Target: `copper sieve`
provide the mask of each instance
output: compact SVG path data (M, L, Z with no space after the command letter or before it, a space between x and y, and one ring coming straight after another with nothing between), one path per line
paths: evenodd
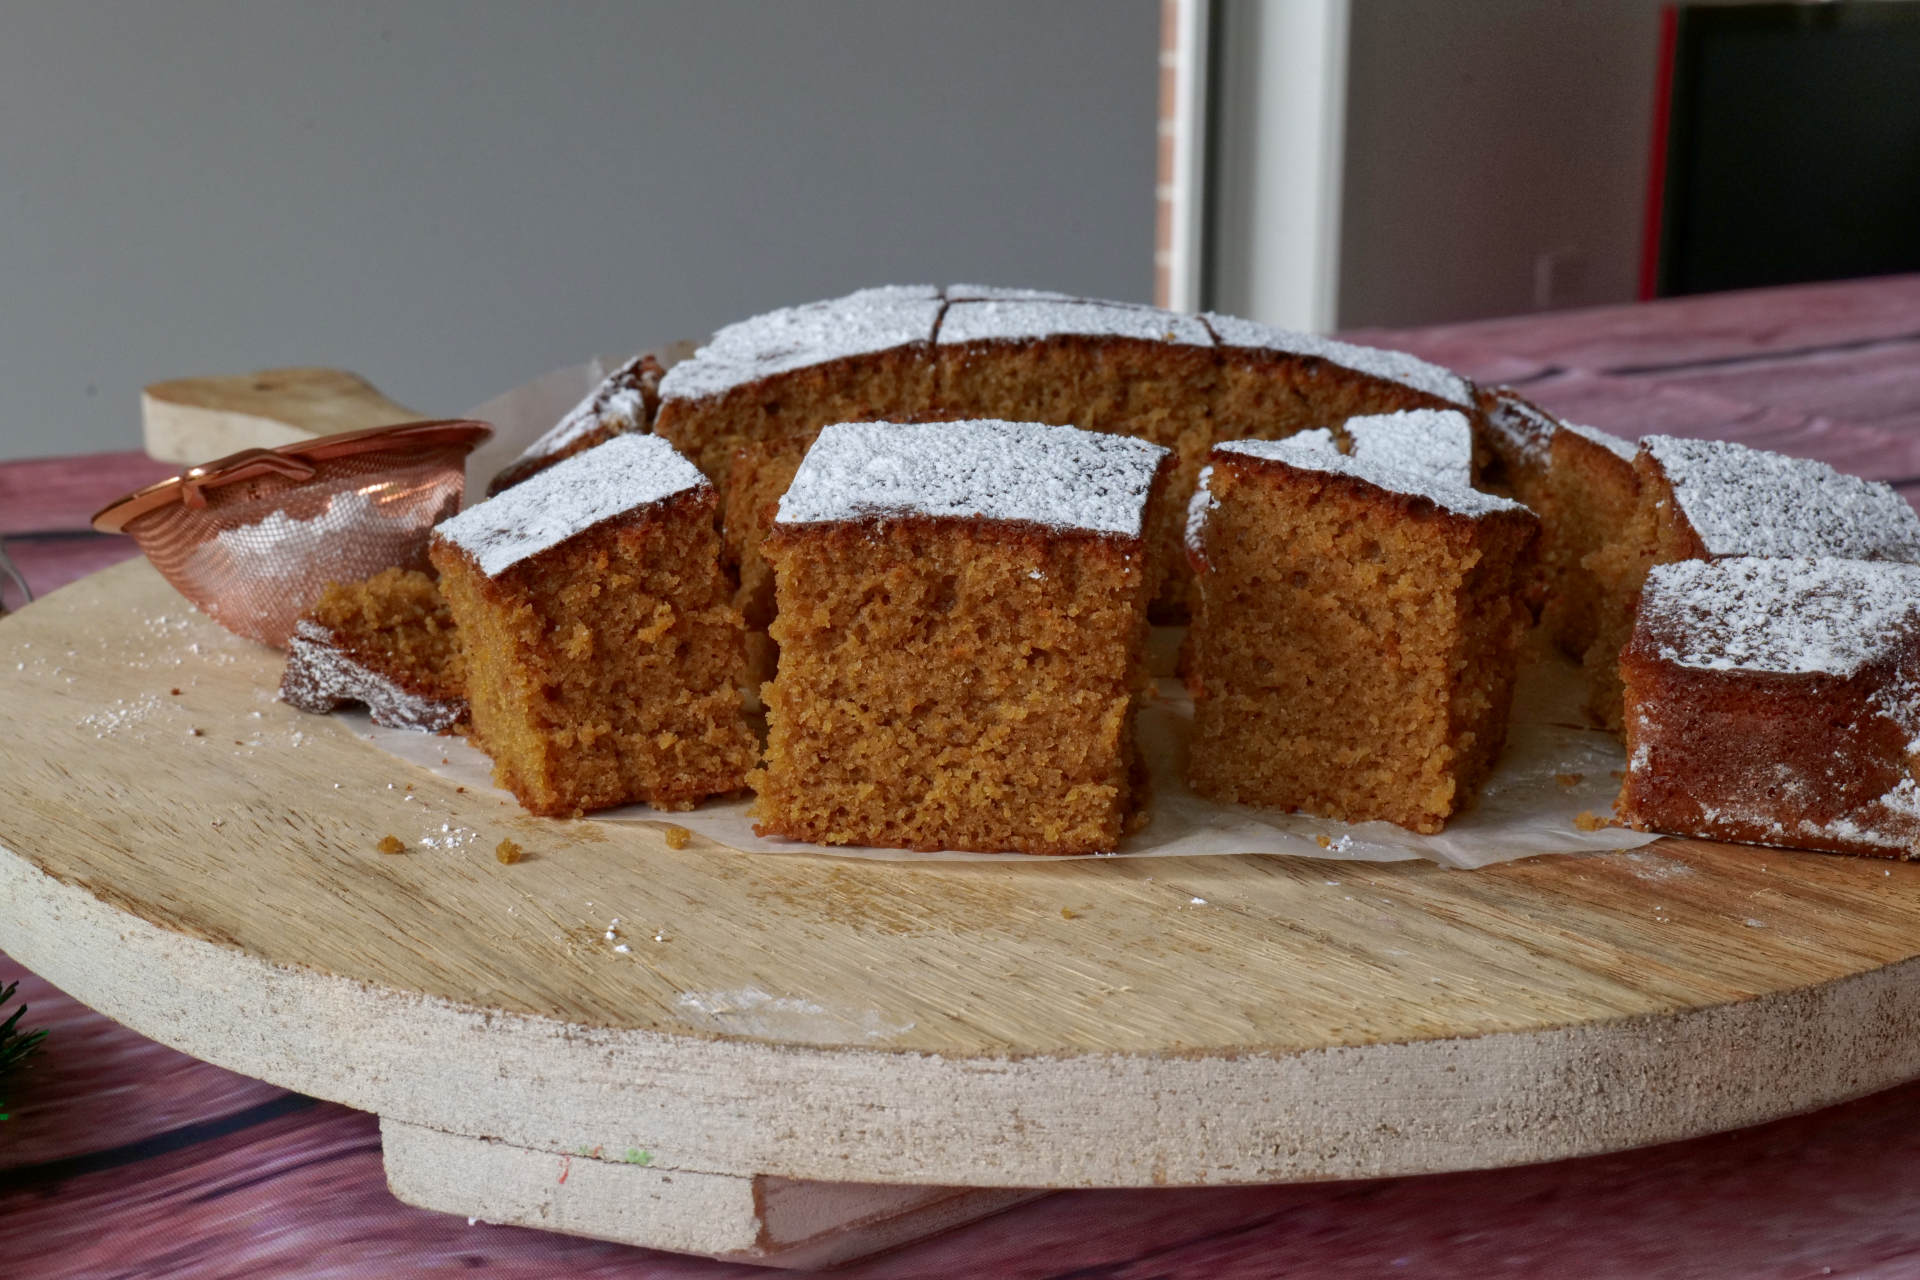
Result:
M97 512L91 523L97 530L130 534L163 577L194 604L235 634L283 649L297 619L329 583L360 581L390 566L424 568L431 527L458 510L463 493L465 455L492 434L489 425L466 419L404 424L336 435L275 448L244 450L141 489Z

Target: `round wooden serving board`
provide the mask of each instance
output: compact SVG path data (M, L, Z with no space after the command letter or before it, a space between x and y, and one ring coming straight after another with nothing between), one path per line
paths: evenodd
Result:
M396 762L334 723L275 702L280 655L233 638L188 607L141 561L96 575L0 622L7 736L0 748L0 946L83 1001L158 1040L235 1070L382 1115L395 1190L436 1207L697 1251L812 1262L844 1255L817 1243L859 1219L938 1225L1011 1199L969 1200L952 1190L1279 1182L1433 1172L1571 1157L1751 1124L1920 1077L1920 866L1684 841L1619 854L1545 857L1473 871L1270 857L908 863L754 854L695 840L674 851L654 825L549 821ZM528 850L515 866L494 857L503 837Z

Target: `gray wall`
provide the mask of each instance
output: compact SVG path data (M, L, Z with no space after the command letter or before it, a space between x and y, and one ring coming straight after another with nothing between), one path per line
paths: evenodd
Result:
M0 458L136 446L138 387L164 377L300 363L345 366L422 412L453 413L559 364L690 335L769 307L887 281L1008 281L1146 301L1151 291L1157 22L1154 0L743 3L534 3L425 0L379 4L0 1Z
M1660 0L1352 0L1338 319L1341 326L1406 325L1631 300L1637 290L1655 87ZM1555 265L1547 280L1536 280L1545 254Z

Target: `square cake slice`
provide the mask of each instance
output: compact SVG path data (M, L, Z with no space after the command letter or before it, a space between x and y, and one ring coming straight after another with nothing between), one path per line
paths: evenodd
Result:
M764 689L769 733L766 766L757 777L759 833L825 844L1074 855L1114 850L1139 803L1133 721L1145 684L1146 608L1155 588L1143 533L1145 512L1169 465L1169 451L1143 441L1041 424L968 420L934 424L848 423L827 426L811 448L782 499L763 551L776 582L778 674Z
M1732 556L1811 557L1920 562L1920 517L1891 486L1840 472L1826 464L1728 442L1650 435L1642 439L1634 464L1638 480L1635 510L1621 536L1586 557L1597 584L1593 640L1584 662L1590 683L1590 712L1616 730L1622 723L1620 652L1631 637L1640 589L1652 565Z
M1897 563L1811 558L1737 558L1714 561L1690 560L1654 567L1646 581L1633 637L1622 658L1629 767L1618 806L1620 816L1639 829L1729 841L1910 858L1920 852L1920 567Z
M1197 604L1187 657L1187 680L1196 705L1188 781L1200 795L1354 822L1381 819L1421 832L1437 832L1472 796L1503 746L1520 639L1530 620L1523 599L1538 520L1524 505L1468 488L1463 481L1467 444L1464 419L1455 438L1414 430L1392 451L1369 428L1346 424L1357 452L1341 453L1331 432L1319 428L1282 441L1241 441L1217 445L1191 511L1188 551L1196 572Z
M659 436L623 435L572 457L437 526L430 551L463 642L474 737L494 760L495 779L537 815L572 815L640 800L662 809L687 809L704 797L741 789L758 753L738 687L744 664L743 628L720 562L717 491Z

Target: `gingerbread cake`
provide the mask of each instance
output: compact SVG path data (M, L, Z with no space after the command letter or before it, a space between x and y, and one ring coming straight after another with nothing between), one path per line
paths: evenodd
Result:
M1342 453L1331 430L1312 430L1283 441L1236 441L1215 446L1190 510L1188 545L1197 586L1186 673L1195 711L1188 777L1195 792L1220 800L1295 810L1344 821L1384 820L1431 834L1470 801L1503 746L1520 640L1531 619L1521 599L1538 520L1521 504L1472 489L1464 483L1470 448L1464 417L1435 414L1346 423L1354 452Z
M659 405L659 384L664 371L654 353L642 353L615 369L553 427L528 446L519 458L492 478L487 492L493 496L558 462L622 434L647 432Z
M1674 562L1653 568L1646 581L1633 637L1622 658L1629 765L1618 812L1636 828L1711 839L1909 858L1920 854L1920 566L1836 559L1736 558Z
M1920 562L1920 517L1892 487L1839 472L1826 464L1725 442L1651 435L1643 439L1634 464L1639 484L1634 512L1621 536L1585 558L1595 575L1595 639L1585 661L1594 715L1612 728L1621 725L1621 689L1618 655L1632 633L1634 611L1647 571L1655 564L1733 556L1816 557Z
M288 660L280 686L280 698L298 710L324 714L348 703L365 705L375 725L436 733L450 730L467 717L464 664L451 614L432 577L417 570L390 568L360 583L330 584L297 623L288 645Z
M664 809L686 809L704 797L741 789L758 753L737 689L744 659L743 630L718 553L718 494L695 467L658 436L625 434L562 462L437 526L430 551L467 654L467 682L475 738L494 760L495 779L533 813L568 816L639 800Z
M1050 425L973 420L941 424L835 423L820 433L781 500L764 552L776 582L779 671L764 689L769 733L765 769L756 776L758 832L820 843L1074 855L1114 850L1139 804L1133 720L1145 686L1146 609L1151 592L1144 535L1146 508L1169 463L1168 451L1143 441Z
M1450 406L1477 415L1471 387L1460 377L1414 358L1210 314L1198 317L1133 304L1073 298L1043 291L959 285L886 287L758 316L726 328L662 379L657 429L724 487L741 446L785 438L804 446L823 425L833 421L986 418L1059 424L1143 438L1175 451L1175 473L1148 521L1159 559L1174 569L1160 598L1161 613L1176 620L1184 609L1186 571L1177 552L1184 505L1206 450L1219 438L1284 436L1305 426L1339 422L1355 414ZM751 549L766 535L763 528L729 532L729 543Z

